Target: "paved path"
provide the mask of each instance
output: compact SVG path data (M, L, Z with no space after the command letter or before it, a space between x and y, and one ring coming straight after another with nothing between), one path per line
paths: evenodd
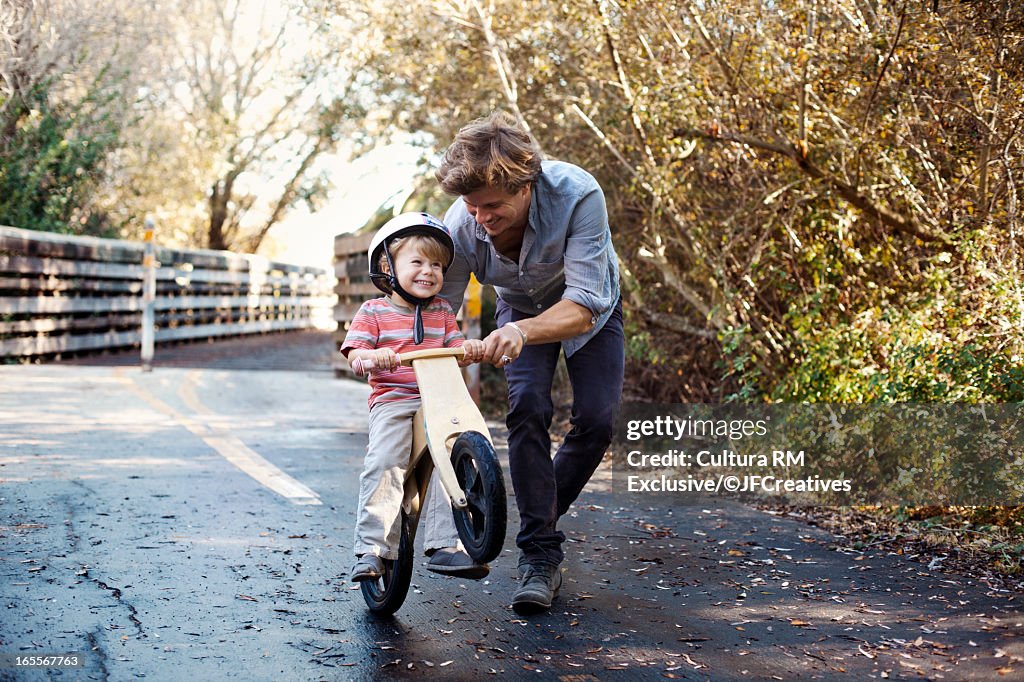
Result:
M367 615L357 588L346 581L356 486L365 439L365 385L335 378L329 368L329 336L290 335L164 350L152 374L138 372L131 355L47 365L0 367L0 654L80 653L85 667L63 671L59 679L118 680L374 680L434 674L440 679L688 680L893 679L975 680L1020 679L1024 673L1024 616L1020 596L894 554L848 550L838 538L797 520L726 502L715 508L672 506L671 499L639 497L613 492L608 471L601 470L563 526L570 538L563 593L550 613L524 620L509 608L516 563L511 535L488 580L478 583L434 576L417 566L409 599L395 618L379 620ZM58 679L55 671L6 670L0 679ZM518 524L511 501L510 532Z

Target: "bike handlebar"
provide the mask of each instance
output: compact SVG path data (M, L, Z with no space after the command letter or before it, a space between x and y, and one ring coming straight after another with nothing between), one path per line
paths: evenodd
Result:
M465 350L461 347L426 349L411 351L400 354L396 354L396 358L399 363L406 366L411 366L413 361L421 359L429 359L445 357L453 357L459 360L463 359L465 355Z
M396 354L397 365L412 366L413 361L425 359L433 359L445 357L453 357L457 360L463 359L466 351L461 347L448 348L425 349ZM352 364L352 368L356 375L361 377L376 369L375 363L370 359L357 359Z

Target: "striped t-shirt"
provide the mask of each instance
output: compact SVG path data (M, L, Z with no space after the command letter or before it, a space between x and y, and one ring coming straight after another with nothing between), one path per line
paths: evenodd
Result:
M462 346L464 340L451 307L444 299L437 297L426 307L421 310L425 337L420 345L413 344L413 333L415 317L413 309L398 306L385 296L364 302L354 317L340 350L346 357L352 349L366 349L389 348L400 354L414 350ZM418 398L419 394L414 371L411 367L399 367L393 372L372 371L369 377L369 384L372 390L368 401L370 408L379 403Z

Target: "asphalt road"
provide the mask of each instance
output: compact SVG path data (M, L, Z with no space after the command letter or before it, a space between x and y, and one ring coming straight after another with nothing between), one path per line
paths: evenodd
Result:
M515 585L515 506L510 484L510 536L487 581L475 582L440 577L425 571L419 556L408 601L393 619L370 617L357 587L347 581L357 482L366 435L366 385L335 378L329 367L330 336L306 333L159 350L153 373L140 373L131 354L44 365L0 367L0 656L0 679L173 680L371 680L433 675L440 679L689 680L893 679L982 680L1024 678L1024 613L1020 595L942 569L941 562L849 548L843 540L795 519L724 501L716 507L674 506L671 499L617 493L606 469L599 472L563 525L569 539L562 594L550 613L522 619L508 607ZM78 653L80 668L15 669L12 656Z

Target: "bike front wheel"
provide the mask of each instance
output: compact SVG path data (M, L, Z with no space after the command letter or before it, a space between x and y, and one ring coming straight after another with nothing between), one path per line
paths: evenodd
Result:
M468 431L459 436L452 449L451 460L459 484L467 500L467 507L463 509L453 508L454 521L461 540L468 554L478 563L487 563L497 557L501 551L506 531L507 518L506 495L502 471L492 445L486 437L476 431Z

